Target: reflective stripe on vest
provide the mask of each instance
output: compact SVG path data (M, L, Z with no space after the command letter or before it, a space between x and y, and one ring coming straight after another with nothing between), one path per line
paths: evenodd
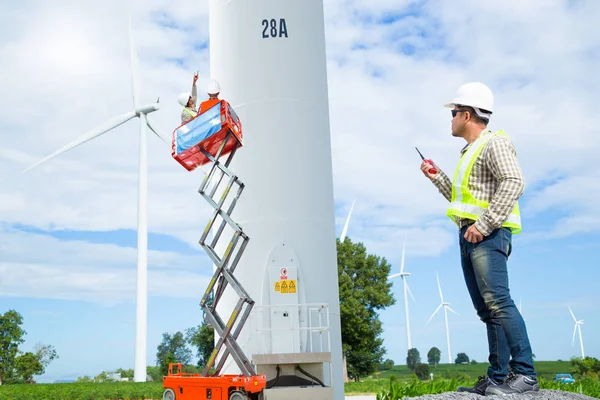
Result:
M454 217L476 220L478 220L489 207L489 203L480 199L476 199L468 189L468 184L471 172L474 165L486 145L491 138L500 135L508 137L502 130L494 133L484 132L470 147L462 156L455 172L452 184L452 195L450 204L447 210L447 216L457 223ZM502 226L510 229L513 234L519 234L522 230L519 205L517 201L507 219Z
M183 109L183 111L188 113L192 118L195 118L197 114L196 112L191 109L190 109L186 107L186 108Z

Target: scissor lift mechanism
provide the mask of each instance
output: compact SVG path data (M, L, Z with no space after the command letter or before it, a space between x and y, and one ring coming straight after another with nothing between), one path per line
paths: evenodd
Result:
M254 305L254 301L235 277L234 271L250 239L230 216L244 188L244 183L228 168L237 150L242 145L239 139L229 129L214 156L201 146L197 148L210 161L211 166L198 191L214 210L210 219L200 239L199 243L211 259L216 267L212 278L202 298L200 304L209 325L213 327L219 338L201 374L184 374L180 363L169 365L169 375L163 378L165 389L163 399L181 399L202 398L240 400L248 398L259 399L262 391L266 385L266 375L258 375L255 369L236 341ZM232 286L240 298L226 323L216 310L227 284ZM215 249L227 224L233 229L234 234L221 258ZM241 370L241 375L220 375L229 354ZM212 199L225 176L229 177L228 182L218 202ZM238 189L226 212L223 208L227 197L235 184ZM228 155L225 163L219 162L230 139L235 143ZM222 220L209 244L207 241L208 235L220 216ZM215 359L224 345L225 349L220 359ZM178 373L172 373L174 365L178 367Z
M211 162L212 166L203 181L198 191L214 209L213 213L200 239L199 243L214 263L216 269L200 303L208 322L220 337L203 371L201 376L209 376L210 369L216 364L213 375L219 375L229 354L234 359L244 376L256 376L256 371L236 341L254 305L253 300L233 274L240 259L250 239L230 216L244 188L244 184L239 179L228 167L239 145L238 141L223 165L218 160L223 150L230 137L236 138L228 132L215 157L202 148L199 149ZM240 298L229 318L227 325L215 310L223 293L228 284L232 286ZM227 223L235 231L221 259L215 249ZM226 175L229 180L218 203L213 200L216 190ZM226 212L223 209L223 204L234 184L238 186L237 192ZM206 241L209 233L219 216L223 219L209 245ZM224 344L227 348L217 363L215 359ZM215 291L213 301L209 305L210 295L218 280L218 285ZM234 330L233 327L239 317L239 322ZM209 186L217 181L209 192ZM241 238L242 244L236 247Z

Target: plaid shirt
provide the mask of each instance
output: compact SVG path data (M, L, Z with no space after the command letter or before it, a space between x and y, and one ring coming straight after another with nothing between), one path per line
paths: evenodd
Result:
M490 206L475 223L475 227L485 236L491 234L493 230L499 228L507 219L519 198L523 193L525 186L524 177L518 162L515 148L509 138L504 136L497 136L489 140L474 165L469 178L469 190L475 198L488 202ZM444 172L440 170L434 177L432 181L446 199L451 202L452 190L452 182ZM460 228L474 221L456 218L457 223ZM467 144L461 151L462 156L468 149L471 144ZM485 129L481 135L491 134L490 129Z

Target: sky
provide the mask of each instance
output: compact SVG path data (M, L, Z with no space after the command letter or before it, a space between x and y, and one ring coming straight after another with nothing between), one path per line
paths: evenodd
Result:
M356 200L347 235L400 270L403 238L407 237L406 268L416 303L409 299L412 341L424 361L431 346L440 347L442 362L448 362L443 314L438 313L426 327L426 322L440 302L435 276L438 272L445 301L460 315L448 313L452 359L461 351L481 363L487 360L486 326L477 318L465 286L460 265L457 229L445 215L446 201L420 171L415 145L447 173L452 174L465 141L450 135L450 112L443 107L461 83L482 80L494 91L496 109L489 128L505 130L515 144L527 186L520 201L524 232L514 237L509 266L511 294L522 307L536 360L564 360L580 355L578 339L572 344L574 322L567 307L583 322L582 331L586 355L600 357L600 307L596 288L600 279L600 211L595 202L600 195L599 139L600 39L600 2L588 0L523 2L512 0L502 2L369 0L327 0L324 4L336 225L338 237L352 202ZM55 346L59 356L37 382L50 382L134 366L138 124L137 118L25 174L21 170L109 118L132 110L126 13L121 2L22 1L0 3L0 314L13 308L23 315L26 334L22 350L31 350L38 341ZM171 157L170 148L151 134L148 138L149 184L148 363L152 365L163 332L173 333L199 324L203 317L198 304L213 268L198 242L211 209L196 192L203 175L186 173ZM133 26L140 63L142 102L152 102L160 95L161 110L151 115L166 138L179 123L178 93L189 90L194 71L199 71L199 93L209 80L208 1L134 1ZM380 312L386 357L404 365L407 351L402 290L399 280L392 289L397 303Z

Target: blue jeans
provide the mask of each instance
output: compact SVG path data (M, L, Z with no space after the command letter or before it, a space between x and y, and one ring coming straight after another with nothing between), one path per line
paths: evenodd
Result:
M489 348L489 359L488 376L497 381L501 381L506 377L509 365L513 373L535 377L531 348L523 318L514 303L510 295L507 267L507 261L512 249L512 233L506 228L496 229L481 242L473 244L463 238L468 227L463 227L460 231L460 239L461 261L465 281L474 306L480 319L486 324Z

